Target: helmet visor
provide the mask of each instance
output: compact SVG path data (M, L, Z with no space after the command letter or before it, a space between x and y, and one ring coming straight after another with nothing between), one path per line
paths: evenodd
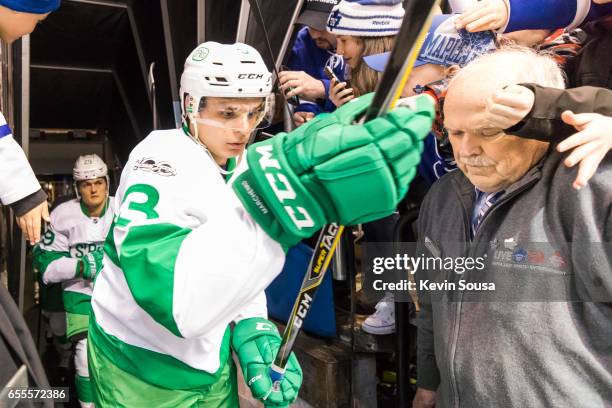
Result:
M198 124L248 133L252 132L258 129L262 129L270 126L274 112L273 96L266 98L250 98L243 101L237 98L210 98L207 102L205 106L194 119Z

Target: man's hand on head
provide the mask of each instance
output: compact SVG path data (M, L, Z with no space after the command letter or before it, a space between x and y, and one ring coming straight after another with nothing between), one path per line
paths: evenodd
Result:
M525 118L529 113L534 105L535 97L534 93L528 88L518 85L510 85L496 92L487 98L486 103L485 120L489 126L503 130L511 127L517 124Z
M325 88L322 81L312 77L303 71L283 71L279 73L279 79L282 91L285 92L287 97L300 96L306 99L313 100L325 98ZM293 88L288 92L286 91L290 88Z
M571 111L566 111L561 114L561 119L567 124L575 127L578 132L558 144L557 149L560 152L566 152L572 150L564 161L564 164L569 167L579 164L578 174L573 184L574 189L579 189L585 186L597 169L600 163L606 155L612 148L612 117L605 116L597 113L586 113L576 114Z
M454 23L457 30L464 28L470 32L476 32L488 30L497 30L507 25L509 17L509 10L505 0L484 0L478 2L461 14Z

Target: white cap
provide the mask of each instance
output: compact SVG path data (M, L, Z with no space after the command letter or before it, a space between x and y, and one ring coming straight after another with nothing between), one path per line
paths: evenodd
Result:
M401 0L342 0L338 5L334 6L328 18L327 25L327 31L336 35L349 35L363 37L378 37L395 35L399 32L404 15L404 11Z

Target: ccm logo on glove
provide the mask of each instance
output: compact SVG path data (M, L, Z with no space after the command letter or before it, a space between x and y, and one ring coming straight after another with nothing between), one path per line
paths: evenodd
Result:
M254 377L249 380L247 385L250 387L251 385L257 381L262 379L262 375L260 374Z
M258 322L255 328L255 330L260 331L268 331L272 330L272 326L270 324Z
M260 154L259 163L261 167L265 172L265 176L272 190L280 202L284 204L295 200L296 194L285 174L282 173L280 164L276 159L272 158L273 145L264 145L255 147L255 151ZM313 227L314 222L311 216L303 207L297 206L295 208L290 205L284 205L285 210L295 225L299 229ZM296 210L302 217L301 219L296 218ZM279 188L280 184L284 188Z

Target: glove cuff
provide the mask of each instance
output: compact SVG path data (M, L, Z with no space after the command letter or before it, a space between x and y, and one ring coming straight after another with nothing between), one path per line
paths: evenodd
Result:
M256 338L264 336L269 336L280 339L281 337L275 324L265 318L255 317L242 320L235 325L232 337L232 346L235 351L238 352L243 344L251 341Z
M82 274L82 278L88 280L93 280L98 271L98 266L96 258L93 254L89 253L82 257L81 261L83 265Z
M277 218L258 191L257 183L253 174L248 170L242 173L238 176L233 184L233 188L245 208L258 225L272 238L283 246L290 247L298 243L302 238L287 232L278 221Z

